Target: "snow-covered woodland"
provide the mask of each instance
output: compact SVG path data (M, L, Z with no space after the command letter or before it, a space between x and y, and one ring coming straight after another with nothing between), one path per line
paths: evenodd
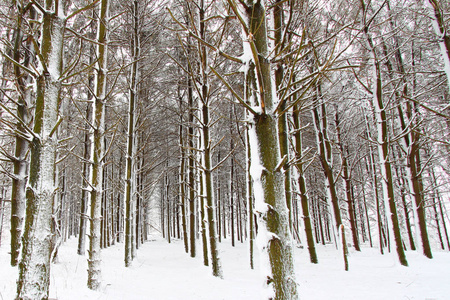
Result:
M443 0L122 0L0 0L0 299L430 299L449 299L450 288L445 279L450 277L450 138L450 2Z

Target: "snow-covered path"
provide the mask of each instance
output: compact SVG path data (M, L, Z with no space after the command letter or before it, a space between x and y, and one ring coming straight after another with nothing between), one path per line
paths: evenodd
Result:
M109 300L140 300L180 300L260 299L259 294L262 285L258 271L249 269L248 262L247 246L238 242L236 247L232 248L227 240L221 246L221 257L224 269L224 280L213 277L209 268L202 265L201 253L194 259L184 253L182 241L174 241L171 245L157 236L152 241L145 243L138 251L138 256L131 268L125 268L123 260L123 244L117 245L102 251L103 285L101 291L95 292L86 289L87 271L86 258L76 255L76 239L69 240L60 250L60 263L52 265L51 298L62 300L96 299ZM351 252L349 273L344 271L342 259L333 246L318 246L319 265L310 264L306 249L296 249L296 264L301 300L350 300L354 299L375 300L393 299L442 300L450 299L450 253L434 251L435 259L429 260L417 253L407 252L410 267L406 268L399 265L394 255L381 256L376 249L365 249L360 253ZM17 269L9 266L9 259L5 243L0 249L0 299L10 300L14 298Z

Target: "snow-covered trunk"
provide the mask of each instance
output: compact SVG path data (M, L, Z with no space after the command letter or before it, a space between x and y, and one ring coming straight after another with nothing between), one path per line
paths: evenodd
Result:
M95 79L95 98L93 104L93 121L92 119L93 131L91 145L91 164L92 162L90 182L91 187L90 196L90 209L91 207L90 218L89 252L88 265L88 280L87 284L88 288L95 290L99 289L101 282L101 259L100 254L101 232L101 207L103 191L103 171L105 146L104 144L105 122L105 111L107 72L107 31L109 4L109 0L102 0L100 4L99 11L97 42L97 59Z
M200 109L201 117L203 156L202 162L203 160L204 169L203 173L206 202L206 208L208 232L212 272L214 276L223 277L219 255L216 231L215 203L214 199L213 186L212 161L211 157L210 122L209 109L210 103L207 68L208 66L208 58L205 44L199 43L201 59L201 82ZM205 6L204 0L203 0L200 1L199 9L200 37L204 40L206 40Z
M381 67L377 58L377 54L371 37L368 32L367 26L364 31L365 38L370 51L373 65L373 92L372 103L377 124L377 140L379 161L381 170L382 178L383 200L384 198L385 207L389 207L390 211L390 217L387 218L388 230L393 234L400 263L405 266L408 265L402 243L402 239L399 225L398 216L394 194L393 174L389 157L389 143L386 110L384 106L382 94Z
M431 16L432 24L439 41L439 45L441 53L444 63L444 70L446 74L448 83L448 87L450 91L450 36L446 27L444 16L445 14L442 6L438 0L429 0L424 2L432 8Z
M48 299L50 276L50 258L52 250L52 241L53 237L52 226L52 209L55 191L54 182L54 170L57 145L55 133L58 115L58 108L61 86L60 79L63 61L63 45L65 25L65 17L63 13L64 1L58 1L59 7L51 1L47 1L43 15L41 31L40 51L41 63L36 81L36 101L34 125L33 131L34 135L30 144L31 155L30 162L29 180L26 193L27 202L25 226L23 241L22 258L19 265L19 278L17 282L17 299Z
M26 129L19 121L16 128L17 132L15 139L15 151L13 165L13 169L14 177L12 178L11 197L11 265L16 266L19 261L21 242L25 216L26 198L26 191L28 171L28 156L27 154L29 149L28 142L22 135L26 135ZM32 105L32 90L29 85L32 83L32 77L22 71L20 67L14 65L14 73L19 94L17 101L17 117L25 124L29 124L31 117L29 109ZM17 19L17 23L14 35L14 40L13 57L15 61L21 62L22 52L25 56L22 63L25 67L29 67L30 63L34 60L34 53L30 37L27 42L25 52L22 48L23 33L21 29L25 12L20 11ZM30 8L30 19L34 19L36 14L34 8Z
M318 263L317 253L316 252L311 220L309 209L309 200L307 195L306 184L303 171L303 163L301 160L303 155L302 146L302 139L300 118L300 114L299 109L297 104L293 108L294 140L296 160L298 162L296 166L298 175L297 178L300 195L301 204L303 215L304 228L310 257L310 261L313 263Z
M275 56L279 57L284 50L283 35L285 29L284 22L283 4L284 0L276 0L277 4L273 8L274 38L275 36ZM278 116L278 132L280 147L280 153L281 157L286 157L288 162L290 156L288 130L287 113L283 113ZM287 164L284 169L285 183L286 202L289 212L289 223L291 232L293 235L292 206L291 179L291 174L290 169ZM275 82L277 90L277 94L280 95L280 91L282 87L284 75L284 69L283 60L279 60L275 68ZM280 99L281 102L278 107L279 112L284 112L286 108L286 99Z
M83 157L85 161L82 162L82 182L81 186L82 186L80 209L78 247L77 253L80 255L85 255L86 243L87 224L88 202L88 194L87 190L88 186L86 181L88 180L89 176L89 171L90 167L88 162L90 153L89 125L87 123L85 127L83 149ZM89 120L90 114L90 104L88 104L86 110L86 119ZM92 102L92 95L90 99Z
M178 85L178 94L180 106L180 114L179 137L180 159L179 179L180 191L180 199L179 203L181 212L182 224L182 233L184 244L185 252L189 254L189 244L187 231L186 200L186 153L184 140L183 115L183 103L180 89L180 85Z
M257 244L260 250L261 268L265 286L263 298L268 299L298 299L297 284L295 278L292 238L289 227L289 214L286 204L284 177L282 170L284 162L281 160L278 133L277 117L275 113L277 98L274 88L275 83L271 71L268 45L266 13L263 1L245 1L247 6L241 6L247 23L244 31L248 29L244 41L245 58L249 60L246 67L246 84L257 89L245 89L252 92L245 96L254 108L250 119L249 136L251 155L251 173L253 181L253 189L255 197L255 212L258 217L258 225ZM231 0L227 2L234 4Z
M195 136L194 129L194 115L195 113L192 80L189 76L187 81L188 91L187 90L188 97L188 140L188 183L187 185L189 189L189 234L190 256L195 258L196 254L196 217L195 204L196 200L195 193L195 159L194 140Z
M90 125L86 121L85 127L83 156L84 160L82 163L82 189L81 196L79 226L78 249L78 255L85 255L86 245L87 224L88 218L89 196L88 183L91 165L89 164L91 148L90 130ZM93 70L90 70L88 77L88 84L90 89L87 97L88 103L86 109L86 113L85 117L87 121L93 118L91 116L92 112L92 105L89 103L93 101L94 79ZM92 43L89 47L89 64L93 66L95 58L95 47ZM94 39L95 25L94 19L92 20L89 26L90 34L89 32L90 38Z
M140 42L140 34L139 29L140 25L139 14L139 0L134 0L132 5L133 31L131 49L131 57L132 61L130 79L129 99L128 122L127 151L125 173L125 202L126 206L125 245L125 266L129 268L133 259L132 254L132 241L134 236L132 228L132 204L135 191L131 188L135 186L132 181L134 181L136 177L134 173L134 161L135 156L134 149L135 107L139 93L138 89L139 75Z

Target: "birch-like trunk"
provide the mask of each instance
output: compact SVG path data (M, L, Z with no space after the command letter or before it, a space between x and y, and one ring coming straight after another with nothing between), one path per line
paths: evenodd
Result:
M93 131L91 145L91 164L92 162L90 183L91 187L90 196L90 203L91 207L90 218L90 225L88 269L88 278L87 287L93 290L98 290L101 283L101 265L100 248L101 238L101 207L103 191L103 171L105 147L104 143L105 123L105 109L106 93L107 71L107 31L109 4L109 0L102 0L99 9L97 44L97 59L95 79L95 94L93 105L93 121L92 119Z
M52 226L53 219L52 212L55 191L54 172L57 143L55 132L57 128L58 109L61 87L61 77L63 61L63 44L66 19L63 12L65 1L46 1L41 27L40 56L40 64L39 73L36 79L36 101L33 137L30 146L31 153L30 162L29 180L26 193L27 202L25 226L23 241L22 259L19 265L19 278L17 282L17 299L47 299L49 294L50 272L50 259L53 246L52 241L53 237Z

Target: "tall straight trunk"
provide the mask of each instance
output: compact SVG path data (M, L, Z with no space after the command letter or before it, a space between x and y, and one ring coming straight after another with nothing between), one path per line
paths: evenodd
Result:
M11 262L11 266L16 266L19 262L22 234L24 224L26 205L26 190L28 171L28 162L27 155L29 148L28 141L21 136L27 133L24 127L19 121L17 124L17 133L15 139L15 151L13 165L13 169L14 177L12 178L11 197L11 226L10 230L11 234ZM23 72L21 68L15 65L14 72L16 83L19 93L17 101L17 117L25 124L29 124L31 117L29 111L31 104L32 89L28 86L32 81L31 76ZM32 37L28 38L24 50L22 44L24 37L22 31L23 18L25 18L25 12L20 9L14 34L14 40L13 57L15 61L20 62L22 53L26 55L22 63L25 67L29 67L34 59L34 51L32 51L31 41ZM30 7L29 19L35 19L35 12L34 7Z
M171 216L170 197L170 187L169 176L166 171L165 178L165 186L166 200L164 204L163 202L163 206L165 206L165 210L168 214L163 216L164 219L167 216L167 221L165 221L166 227L167 228L166 235L168 243L171 243ZM166 162L166 169L168 169L168 159Z
M280 56L284 49L283 37L284 29L284 21L283 4L284 0L276 0L276 4L273 9L275 48L275 56ZM283 112L278 118L278 136L280 147L280 154L282 158L285 157L289 162L289 141L288 137L287 114ZM289 225L292 234L293 232L292 209L291 177L291 173L287 163L284 168L285 183L286 203L289 213ZM284 75L284 66L281 59L280 62L276 65L275 74L275 81L277 92L282 88L282 86ZM280 99L279 111L282 112L286 109L286 102L284 99Z
M189 76L187 80L188 88L188 137L188 173L189 203L189 232L190 254L191 258L196 256L196 221L195 200L196 202L195 193L195 167L194 134L194 114L195 110L193 106L194 105L192 80Z
M117 194L117 208L116 219L117 225L116 223L117 238L117 242L123 242L124 238L123 221L124 213L123 215L124 209L124 204L121 197L121 193L119 191ZM120 166L122 166L123 156L123 152L121 152L119 160L119 171L118 178L122 178L122 174L123 168Z
M205 266L209 266L208 243L207 235L207 231L206 227L207 221L205 213L205 189L203 177L203 172L199 170L198 176L199 175L200 194L199 201L199 211L200 221L201 235L202 241L203 259L203 263Z
M218 240L220 244L222 240L222 225L221 227L222 221L222 212L221 183L221 179L220 181L221 175L220 169L219 167L218 173L216 177L217 186L216 191L217 191L216 195L217 215L217 228ZM218 149L218 157L217 161L220 162L221 160L220 149Z
M234 248L235 244L235 202L234 195L235 197L234 184L234 162L232 158L231 157L230 164L230 172L229 189L230 209L230 225L231 233L230 231L231 237L231 243ZM232 151L233 147L233 143L231 139L230 146L230 151Z
M254 270L254 242L255 238L254 223L254 212L253 189L252 180L250 172L251 166L251 152L249 142L249 138L248 127L246 133L246 140L245 138L246 146L246 193L248 212L248 220L249 242L249 256L250 268Z
M394 193L393 177L389 154L389 144L387 120L386 111L383 100L382 93L381 68L373 42L372 38L369 34L369 28L367 25L364 29L364 35L372 57L373 62L373 76L374 80L373 85L373 94L372 103L377 123L377 140L379 156L379 162L381 167L383 192L385 207L389 206L391 218L387 218L389 231L392 231L395 240L396 248L399 260L402 265L406 266L408 265L402 242L401 234L398 220L398 216ZM366 8L363 0L361 0L363 8L363 12L366 13Z
M52 212L55 190L54 170L57 147L57 140L55 134L57 128L58 108L60 101L61 79L63 60L64 33L66 22L64 13L65 0L57 1L46 1L42 18L41 32L40 53L42 70L38 74L36 81L36 99L34 123L32 140L30 144L31 155L30 162L29 180L26 195L27 200L25 226L23 241L22 258L19 264L19 278L17 282L17 292L16 299L47 299L49 295L50 271L50 260L53 247L53 235L52 228L53 216ZM60 7L55 7L57 3Z
M99 290L101 282L101 259L100 255L101 223L101 204L103 192L103 171L105 147L104 143L105 123L105 108L106 94L107 72L107 28L109 9L109 0L101 0L99 11L97 42L98 42L96 51L97 59L95 79L95 98L93 104L93 122L92 120L93 129L91 149L91 163L92 161L90 183L91 187L90 196L90 204L91 208L90 217L89 255L88 264L88 276L87 287L93 290Z
M347 162L348 149L344 149L343 141L342 140L341 125L338 111L336 109L335 116L335 120L338 142L340 150L342 169L342 178L344 179L345 187L345 192L348 208L348 212L351 230L352 232L353 245L354 245L356 251L361 251L358 238L358 230L356 222L356 218L355 205L352 193L351 174L352 170L349 170L348 160Z
M133 32L132 36L131 51L132 63L131 67L129 97L128 124L127 147L127 151L125 172L126 176L125 181L125 202L126 206L125 231L125 266L127 267L131 266L132 260L132 241L134 237L132 227L132 204L135 193L135 185L136 175L134 174L135 152L134 137L135 125L135 106L138 100L139 90L139 70L140 48L140 34L139 30L140 26L139 13L139 0L134 0L132 4Z
M186 201L186 166L185 168L186 160L186 154L184 142L184 138L183 131L184 133L183 122L183 116L182 99L180 91L179 91L180 115L179 136L180 158L179 184L180 186L180 200L179 202L181 214L182 232L183 239L184 243L185 252L189 254L189 243L187 231Z
M303 171L303 165L301 159L303 155L302 148L302 139L300 117L298 105L293 106L293 117L295 146L295 150L296 160L298 162L296 166L298 173L298 184L300 192L300 197L303 214L303 218L304 226L310 259L311 263L318 263L317 253L316 252L314 239L312 231L311 219L309 209L309 200L307 194L306 188L306 184Z
M201 115L201 120L203 155L203 162L204 170L203 175L205 192L208 232L212 272L214 276L223 277L219 255L216 231L215 204L214 198L213 185L212 163L211 154L210 125L211 127L209 113L210 100L207 69L208 63L208 58L205 44L199 43L201 60L200 68L202 81L201 86L201 92L200 99L201 105L200 109ZM199 10L200 32L200 36L202 40L206 40L206 32L205 5L204 0L200 0Z
M241 2L241 11L244 15L242 23L247 36L244 37L244 51L251 55L251 59L247 62L246 75L246 82L248 86L257 88L247 88L246 98L256 110L252 110L249 132L251 156L251 172L254 184L255 200L255 209L258 213L258 230L257 237L260 248L260 257L263 266L268 266L261 270L264 276L265 292L263 296L268 299L298 299L297 285L295 277L292 239L289 226L289 213L286 203L286 195L284 189L283 161L280 156L280 147L278 137L276 109L277 99L272 87L275 82L272 76L269 58L269 40L267 34L267 27L266 12L263 1L255 1L247 0ZM239 14L235 1L228 0L235 13Z
M82 175L82 185L80 209L78 247L77 253L80 255L84 255L86 246L86 239L87 225L88 201L87 182L89 175L89 164L88 162L90 153L89 128L87 123L85 127L83 146L84 144L83 152ZM90 110L91 105L88 104L86 110L86 119L89 120L91 113L90 114L91 108ZM89 92L90 98L92 102L92 96ZM88 80L91 81L91 78Z

